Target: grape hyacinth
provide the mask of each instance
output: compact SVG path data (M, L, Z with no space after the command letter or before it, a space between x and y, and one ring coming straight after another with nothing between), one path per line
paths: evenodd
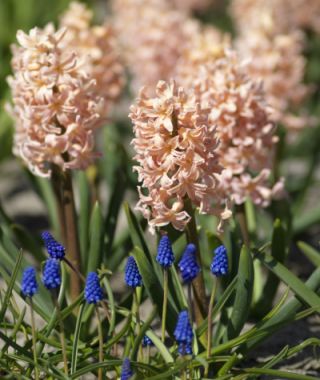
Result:
M142 345L143 347L152 346L153 346L153 343L151 339L146 335L145 334L143 338Z
M36 278L36 272L34 268L32 267L28 267L24 269L22 277L21 288L21 292L24 297L30 297L30 298L38 292L38 286Z
M46 231L41 234L42 240L43 240L48 253L51 258L56 259L62 260L64 258L65 254L65 247L57 241L54 238L48 231Z
M160 240L158 247L157 253L156 260L163 268L167 268L171 267L175 259L172 249L172 246L169 238L167 235L163 235Z
M142 286L142 278L135 260L133 256L129 256L125 269L125 281L128 286L134 288L141 286Z
M55 289L59 287L61 283L61 275L60 264L59 260L52 258L48 259L47 259L44 266L42 279L43 283L47 289Z
M218 277L226 275L228 272L228 258L226 249L224 245L219 245L214 251L214 257L213 259L210 267L212 274Z
M122 365L121 380L129 380L131 376L132 378L133 373L131 369L130 360L129 358L125 358Z
M192 354L192 345L193 333L187 309L179 313L177 324L175 329L174 334L175 339L179 345L178 350L181 355L190 354L188 355Z
M190 283L196 278L200 271L200 267L197 262L196 259L196 247L194 244L190 243L191 244L188 244L178 265L184 283Z
M102 289L100 285L99 278L96 272L90 272L87 277L84 291L84 295L85 299L88 304L95 304L102 300L103 298L103 294Z

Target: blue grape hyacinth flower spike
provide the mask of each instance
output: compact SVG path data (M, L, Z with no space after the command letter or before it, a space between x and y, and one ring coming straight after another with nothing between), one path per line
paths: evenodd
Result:
M61 276L60 261L56 259L51 258L46 260L43 271L42 279L43 283L48 290L49 288L49 290L58 288L61 284Z
M28 267L24 269L22 277L21 288L21 292L24 297L28 297L32 298L38 291L38 286L36 278L36 272L34 268L32 267Z
M193 244L188 244L186 248L178 265L182 278L185 283L189 283L193 281L197 276L201 270L200 267L197 262L196 257L196 246Z
M84 295L85 299L88 304L96 304L102 300L103 298L103 292L101 287L100 284L99 278L96 272L90 272L87 277L84 291Z
M121 378L121 380L129 380L133 375L133 373L131 369L131 365L130 360L129 358L125 358L122 365Z
M142 341L142 345L143 347L152 346L154 345L151 339L146 335L145 334Z
M65 256L65 247L57 241L54 238L48 231L46 231L41 234L42 240L43 240L48 253L51 258L62 260Z
M135 260L133 256L129 256L129 257L126 264L125 271L125 283L130 287L135 288L141 286L142 286L142 278Z
M156 260L163 268L167 268L171 267L175 259L173 252L171 243L169 238L167 235L163 235L160 240L158 246Z
M216 276L217 277L223 276L228 274L228 260L227 251L224 245L219 245L214 251L214 256L210 267L212 274Z
M175 339L178 344L178 352L182 355L191 355L192 353L192 348L193 332L189 317L188 311L184 310L179 313L178 319L175 330L174 331L174 335Z

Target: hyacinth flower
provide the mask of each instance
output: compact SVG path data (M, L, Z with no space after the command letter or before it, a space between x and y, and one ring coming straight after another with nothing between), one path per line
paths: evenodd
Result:
M104 358L103 345L103 336L101 320L98 308L98 303L102 301L103 297L103 291L100 285L99 275L95 272L90 272L87 277L85 285L84 294L85 301L89 304L94 304L98 322L99 347L99 362L102 363ZM103 372L102 368L98 368L98 379L101 380L103 379Z
M58 298L58 290L61 284L61 265L60 260L54 258L50 258L45 261L43 269L42 276L42 281L44 285L47 289L51 291L52 298L56 308L57 316L60 326L60 339L61 343L63 360L64 364L64 371L67 376L68 372L68 366L66 349L64 329L63 321L61 317L61 312L59 303Z
M32 331L33 349L33 353L35 368L35 379L38 380L39 378L38 362L37 358L36 341L36 333L35 322L32 297L38 292L38 285L36 277L36 270L32 267L26 267L23 272L21 284L21 293L23 297L28 298L30 303L31 325Z
M139 269L135 260L133 256L129 256L125 268L125 281L126 285L133 289L133 295L132 314L136 316L136 320L137 334L139 334L140 330L140 322L139 305L140 293L137 288L141 287L143 283L141 275ZM142 350L140 345L138 356L142 357ZM134 331L135 326L133 326Z
M217 286L217 278L224 276L228 274L228 260L227 251L224 245L221 245L214 249L214 256L210 268L211 272L214 276L214 280L210 300L208 314L208 326L207 331L208 335L207 342L207 358L209 359L211 354L212 334L212 313L215 297ZM206 375L209 369L209 368L207 365L206 370Z
M129 380L133 375L133 373L131 369L131 365L130 360L129 358L125 358L123 361L121 373L121 380Z
M177 323L174 331L174 335L175 339L178 344L178 351L181 356L190 355L193 353L192 348L193 335L192 324L191 326L189 315L187 310L179 312ZM186 372L183 369L182 378L185 378Z
M168 270L172 265L174 261L174 256L170 239L167 235L163 235L160 240L158 245L157 252L156 261L162 266L163 270L163 287L164 291L163 298L162 321L162 341L164 342L165 338L165 334L166 318L167 311L168 289Z

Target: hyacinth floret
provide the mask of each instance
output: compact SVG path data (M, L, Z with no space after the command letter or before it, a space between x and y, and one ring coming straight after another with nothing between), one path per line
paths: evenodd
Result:
M21 292L24 297L33 297L38 291L38 286L36 278L36 272L34 268L32 267L28 267L24 269L22 277L21 288Z
M128 286L134 288L141 286L142 286L142 278L135 260L133 256L129 256L129 257L126 264L125 271L125 281Z
M129 380L133 375L133 373L131 369L131 365L130 360L129 358L125 358L122 365L121 378L121 380Z
M192 354L192 346L193 332L188 313L187 309L179 313L178 319L175 330L174 331L174 335L175 339L178 344L178 348L179 352L181 355L188 354Z
M189 283L193 281L194 278L196 278L200 271L200 267L197 262L196 257L196 246L191 243L186 246L186 247L181 259L178 265L182 278L185 283Z
M44 265L43 273L42 278L43 283L47 289L54 289L58 288L61 284L61 276L60 261L56 259L50 258L51 259L47 259Z
M100 285L99 277L96 272L90 272L87 277L84 291L84 295L85 299L88 304L95 304L99 302L103 299L103 293L102 289Z
M175 259L172 248L171 242L168 236L167 235L163 235L160 240L158 247L157 253L156 260L161 266L165 268L169 268L173 263Z
M62 244L55 240L53 236L48 231L44 231L41 235L48 253L51 258L62 260L64 258L65 254L65 248Z
M151 339L146 335L144 335L142 343L143 347L152 346L154 345Z
M214 251L214 257L213 259L210 267L212 274L218 277L226 275L228 272L228 260L227 251L224 245L219 245Z

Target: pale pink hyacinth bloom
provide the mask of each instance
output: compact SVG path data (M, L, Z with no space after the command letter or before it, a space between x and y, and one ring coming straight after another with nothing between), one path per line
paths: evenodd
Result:
M195 99L193 93L185 92L182 87L177 87L173 81L169 83L160 80L156 88L156 97L147 96L145 89L142 89L135 105L131 107L130 117L133 123L135 136L132 143L136 153L135 159L139 165L134 168L138 173L138 179L141 183L139 190L140 200L137 205L136 209L140 210L149 223L150 231L154 232L155 228L171 224L178 230L184 230L191 217L186 203L189 199L195 207L199 207L200 213L217 215L222 221L229 218L231 213L227 208L223 209L222 205L225 205L225 199L218 189L218 180L221 169L218 163L216 134L215 128L209 125L209 117L210 109L202 107Z
M212 5L213 5L216 0L171 0L175 7L182 10L189 12L196 11L202 11L208 8Z
M172 77L177 62L184 48L188 45L190 40L198 27L198 22L189 18L186 13L173 8L169 1L165 0L113 0L114 19L119 40L122 46L122 48L128 68L132 75L132 89L135 95L142 86L149 86L149 90L154 89L159 80L168 80Z
M219 184L226 195L230 196L232 201L241 205L249 196L256 205L267 206L273 197L281 197L283 187L282 180L273 187L270 186L270 176L274 158L277 139L275 135L275 127L272 121L272 110L265 101L265 96L261 82L253 80L247 75L247 66L230 47L229 39L219 42L213 40L211 44L196 44L191 55L186 55L179 63L177 70L177 82L183 86L193 86L197 100L202 106L210 109L209 120L211 125L216 128L216 135L219 141L217 150L220 165L224 168L221 174ZM194 56L203 58L201 60L193 59ZM202 53L196 49L205 49ZM204 36L199 36L201 42Z
M12 63L13 75L7 79L12 92L13 105L7 107L15 120L14 153L22 158L27 164L31 171L40 176L50 176L52 163L58 166L63 170L70 169L85 169L98 155L94 150L94 140L93 136L95 129L99 127L104 105L103 99L96 94L94 80L90 78L82 68L81 63L76 54L61 48L66 33L66 29L55 30L53 25L49 24L43 29L34 28L27 34L18 30L17 37L20 46L14 45Z
M303 83L305 74L306 60L303 55L304 40L302 33L297 31L285 34L275 34L271 26L261 25L260 29L255 29L248 31L240 36L236 42L236 46L241 56L248 59L248 73L253 78L263 81L265 91L268 103L273 107L274 111L273 117L275 122L280 123L290 130L298 130L310 126L313 122L306 112L300 111L300 114L294 114L292 111L300 108L307 97L310 93L311 88Z
M320 11L319 0L236 0L232 0L230 8L230 12L235 21L237 27L240 32L258 27L267 20L272 23L275 29L277 34L284 34L296 31L298 29L308 29L320 34Z
M61 17L59 26L67 28L66 35L61 44L65 49L74 50L83 62L83 68L88 74L92 78L96 81L96 91L98 95L104 98L105 103L104 116L108 116L110 110L118 99L125 84L124 67L121 60L114 28L109 24L91 26L94 13L83 4L78 2L71 2L69 7Z

